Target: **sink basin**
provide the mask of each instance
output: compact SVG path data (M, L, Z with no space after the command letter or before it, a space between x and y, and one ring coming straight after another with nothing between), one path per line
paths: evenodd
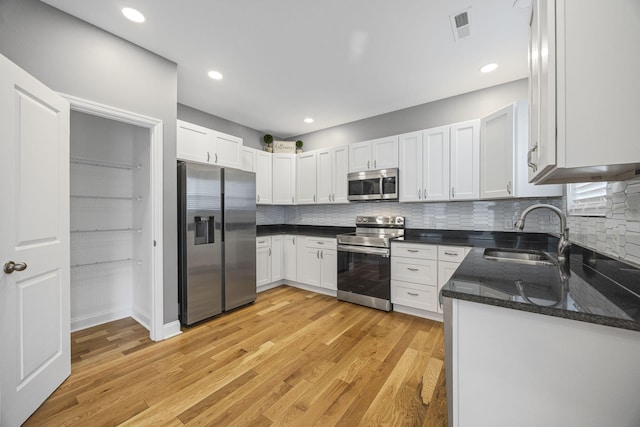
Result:
M484 252L483 257L486 259L498 261L534 265L547 265L551 266L556 265L556 260L552 257L542 251L500 248L487 248Z

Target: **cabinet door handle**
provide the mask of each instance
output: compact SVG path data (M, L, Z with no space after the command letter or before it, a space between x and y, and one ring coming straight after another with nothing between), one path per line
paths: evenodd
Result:
M321 251L320 254L320 258L323 259L323 251Z
M257 202L260 202L260 197L261 196L257 195Z
M317 250L317 254L315 255L317 255L317 259L321 258L320 257L320 250Z
M374 160L374 168L378 167L377 166L377 160Z
M295 236L293 239L293 245L295 245Z
M511 186L512 185L510 180L507 184L507 189L506 189L509 195L513 194L512 193Z
M444 254L444 255L451 256L456 256L459 254L445 251Z
M419 294L410 292L407 292L408 295L413 296L419 296Z
M258 241L259 244L263 244L266 242L264 241Z
M532 157L533 153L537 150L537 145L535 145L528 150L527 159L527 163L530 168L532 168L533 172L536 172L537 170L537 165L532 161Z
M417 253L420 252L416 249L407 249L407 252L413 253Z
M420 270L418 268L414 268L408 267L406 268L410 271L411 271L415 272Z
M215 154L215 162L217 165L218 161L218 157L216 152Z
M418 194L418 199L421 199L421 193L422 193L420 189L418 189L417 196Z
M424 192L424 197L423 197L426 201L427 195L427 190L425 187Z
M207 150L207 162L211 161L210 160L210 154Z
M270 258L271 254L271 248L269 248L268 251L268 255Z
M367 169L370 169L370 161L368 161L367 164Z
M322 245L324 244L324 242L318 241L317 244Z
M452 198L455 198L455 189L453 186L451 189L451 194Z
M292 196L292 205L294 202L294 196Z
M335 194L332 193L330 197L330 201L332 199L333 202L335 202Z
M313 201L315 204L316 200L316 196L314 193L313 197Z

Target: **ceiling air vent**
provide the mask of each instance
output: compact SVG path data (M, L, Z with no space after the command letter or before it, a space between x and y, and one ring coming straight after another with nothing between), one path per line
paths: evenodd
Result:
M466 38L470 36L470 8L467 9L453 15L450 15L450 19L452 27L455 42L456 41Z

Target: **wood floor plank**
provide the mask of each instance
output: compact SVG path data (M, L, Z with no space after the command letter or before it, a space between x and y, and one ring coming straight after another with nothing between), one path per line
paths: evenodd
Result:
M72 374L26 422L25 426L101 425L142 426L320 426L395 425L442 427L447 425L444 361L443 327L440 323L395 312L388 313L339 301L332 297L285 286L260 293L255 303L184 330L183 334L158 343L151 342L145 329L129 317L72 333ZM421 393L431 393L430 404L423 404Z

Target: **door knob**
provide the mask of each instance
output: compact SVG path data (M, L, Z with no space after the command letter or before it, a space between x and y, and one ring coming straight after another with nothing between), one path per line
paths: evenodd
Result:
M22 271L26 269L28 264L24 263L16 263L12 261L8 261L10 262L5 263L3 269L3 270L6 274L10 274L14 272L15 271Z

